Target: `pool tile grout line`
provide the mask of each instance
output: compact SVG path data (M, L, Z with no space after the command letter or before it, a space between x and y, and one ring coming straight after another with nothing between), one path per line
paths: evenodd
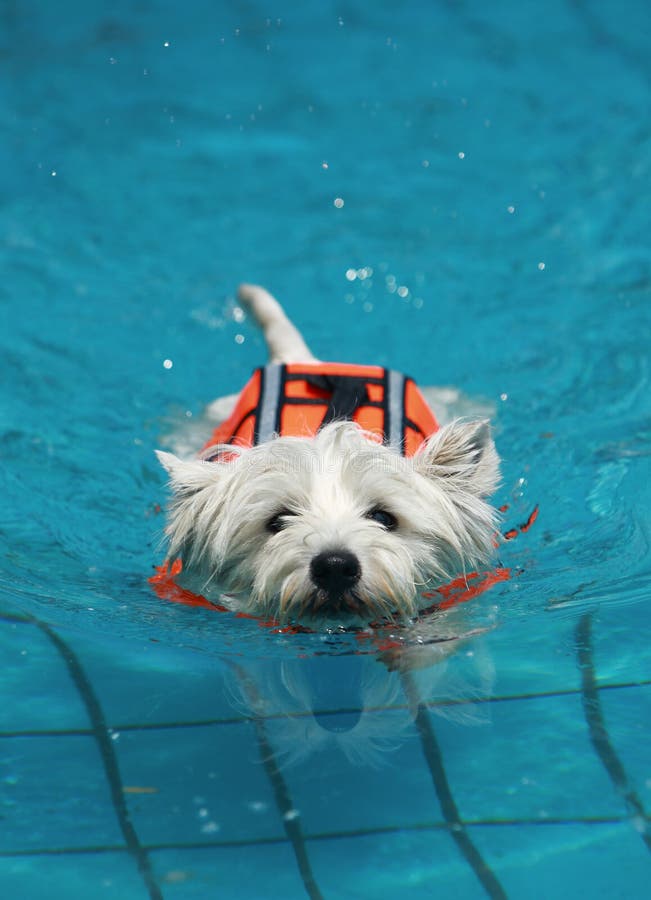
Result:
M100 703L77 656L68 644L46 623L33 617L32 622L44 633L57 650L64 662L89 716L92 727L92 734L96 741L109 787L112 804L129 853L135 861L145 884L150 900L163 900L163 894L155 879L147 853L140 841L130 818L124 795L122 782L116 754Z
M166 721L154 723L117 723L107 727L113 732L129 732L229 726L245 724L252 721L254 717L247 715L236 715L216 718L182 721ZM516 702L582 695L580 687L555 691L452 700L423 701L423 705L430 709L442 707L482 704ZM380 706L369 706L362 709L353 707L326 709L281 713L261 713L259 717L267 721L308 718L314 715L325 716L358 715L362 712L371 713L398 711L408 709L408 704L392 704ZM27 738L93 736L92 728L72 728L70 729L32 729L0 731L0 738ZM651 678L633 682L595 684L596 691L621 690L651 686Z
M466 819L463 823L466 828L499 828L588 826L593 827L622 824L629 821L627 816L603 816L599 817L496 819ZM302 835L305 842L320 842L340 840L351 840L382 835L430 832L449 832L450 826L446 821L359 828L347 831L317 832ZM142 847L148 852L221 849L270 846L289 843L287 834L268 837L222 840L206 840L190 842L167 842L143 843ZM0 849L0 858L66 855L83 855L130 852L125 844L108 844L83 846Z
M467 832L466 825L460 815L447 778L441 753L427 706L422 702L414 679L410 672L402 672L400 676L405 694L410 704L415 711L415 724L419 734L423 751L432 779L446 825L459 850L472 869L488 896L493 900L507 900L507 895L494 872L484 859Z
M575 632L575 642L578 665L581 673L583 708L591 743L618 794L622 797L635 823L636 829L649 851L651 851L651 835L649 831L649 817L627 774L625 769L612 744L601 705L595 670L592 637L592 613L585 613L578 621Z
M302 881L310 900L323 900L323 896L316 882L308 855L299 815L295 808L286 782L276 760L274 752L266 731L264 716L257 716L257 711L262 709L264 704L254 680L241 666L231 662L231 667L237 678L250 706L256 713L251 719L258 744L261 760L272 790L278 811L282 818L287 837L292 846Z

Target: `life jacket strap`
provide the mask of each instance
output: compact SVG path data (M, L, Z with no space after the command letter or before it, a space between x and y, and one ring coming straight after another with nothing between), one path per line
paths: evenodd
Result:
M260 395L256 417L256 422L253 442L257 445L270 441L277 433L279 426L278 418L284 392L285 374L285 365L269 364L260 369L261 384L260 389Z
M348 420L352 419L354 412L369 399L365 380L355 376L335 376L320 374L308 374L305 378L306 382L330 394L327 407L319 427L320 428L336 420Z
M387 370L384 396L385 428L385 434L386 442L392 449L401 454L405 452L404 428L405 418L405 376L400 372L393 370Z

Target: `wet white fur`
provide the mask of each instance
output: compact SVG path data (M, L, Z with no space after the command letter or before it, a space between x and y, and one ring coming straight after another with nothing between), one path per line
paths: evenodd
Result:
M440 583L486 562L492 552L496 529L495 512L484 498L494 490L498 477L498 460L487 422L456 422L443 426L413 458L403 458L348 421L329 424L312 439L283 437L254 448L224 447L232 456L228 462L183 461L163 451L158 456L169 474L173 493L167 528L171 557L181 556L184 564L183 585L208 597L219 598L223 591L236 594L241 608L289 617L300 614L316 592L308 571L312 558L325 550L346 549L359 557L362 577L354 589L369 617L395 612L410 615L417 611L419 593L432 583ZM366 516L376 506L388 510L397 518L397 528L391 531ZM287 509L284 530L272 535L266 528L270 518Z

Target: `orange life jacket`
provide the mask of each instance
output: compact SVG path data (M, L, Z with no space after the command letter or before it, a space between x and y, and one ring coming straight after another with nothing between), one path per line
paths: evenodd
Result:
M303 363L299 364L272 364L256 369L239 396L235 409L228 419L218 426L205 446L204 451L218 444L257 445L277 436L311 437L326 424L332 421L345 419L354 421L405 456L412 456L425 440L439 428L437 420L414 381L401 373L381 367L332 363Z

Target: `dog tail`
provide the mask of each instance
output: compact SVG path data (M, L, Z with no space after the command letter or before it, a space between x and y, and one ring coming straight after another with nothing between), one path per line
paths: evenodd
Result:
M263 333L268 348L270 363L292 363L317 362L296 326L288 318L279 302L267 291L258 285L242 284L238 290L238 301L250 312Z

